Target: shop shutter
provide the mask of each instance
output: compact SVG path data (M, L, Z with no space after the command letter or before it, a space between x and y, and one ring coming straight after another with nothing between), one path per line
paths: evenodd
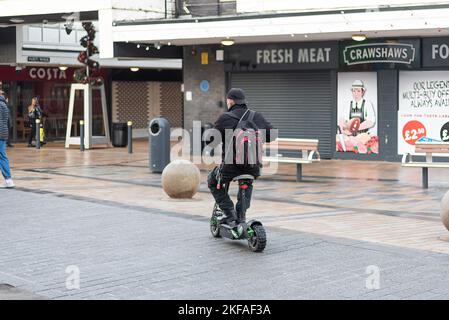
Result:
M246 93L248 105L251 109L262 112L267 120L279 129L279 136L285 138L319 139L319 150L322 158L332 158L335 145L332 141L335 137L333 122L335 103L333 93L331 73L327 71L308 72L248 73L231 73L231 86L242 88Z

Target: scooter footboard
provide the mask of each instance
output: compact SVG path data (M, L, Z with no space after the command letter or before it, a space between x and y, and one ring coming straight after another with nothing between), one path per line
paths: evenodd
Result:
M227 225L220 225L220 234L224 237L228 238L233 239L233 236L231 232L231 228Z

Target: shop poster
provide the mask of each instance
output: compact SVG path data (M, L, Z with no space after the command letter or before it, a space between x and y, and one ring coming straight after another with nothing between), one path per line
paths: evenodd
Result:
M405 71L400 72L399 83L399 100L398 123L398 154L402 155L406 153L415 154L414 149L415 143L420 139L423 141L449 142L449 71Z
M377 72L340 72L338 76L337 132L336 137L336 150L339 152L349 152L363 154L379 154L379 142L377 130Z

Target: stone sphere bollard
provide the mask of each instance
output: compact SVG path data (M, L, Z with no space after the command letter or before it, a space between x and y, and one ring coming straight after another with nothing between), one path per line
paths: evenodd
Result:
M192 198L198 191L200 184L200 171L196 165L187 160L179 159L181 160L175 160L165 167L162 173L162 187L169 197L179 199Z
M441 202L441 211L440 215L443 223L445 227L449 230L449 190L444 196Z

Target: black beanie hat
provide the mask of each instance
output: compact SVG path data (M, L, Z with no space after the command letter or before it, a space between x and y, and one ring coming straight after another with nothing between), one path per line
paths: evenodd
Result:
M237 104L246 104L245 95L244 91L242 89L238 88L234 88L230 89L227 95L228 100L229 99L231 99Z

